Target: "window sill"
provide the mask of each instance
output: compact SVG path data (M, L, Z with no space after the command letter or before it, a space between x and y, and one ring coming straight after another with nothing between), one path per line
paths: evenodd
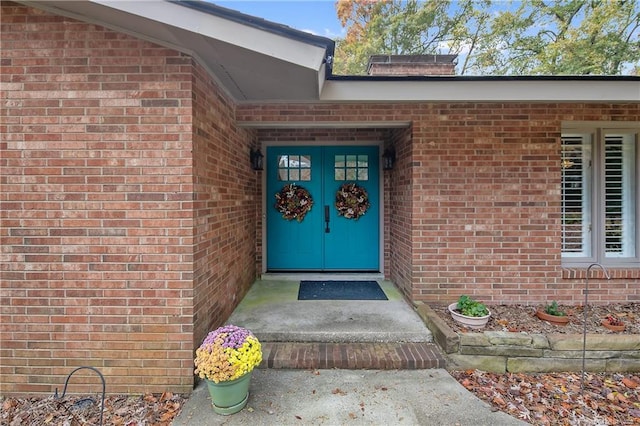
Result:
M636 268L630 267L606 267L611 279L640 279L640 265ZM562 279L585 279L587 275L587 265L584 267L562 267ZM599 268L595 267L591 269L589 279L606 279L603 271Z

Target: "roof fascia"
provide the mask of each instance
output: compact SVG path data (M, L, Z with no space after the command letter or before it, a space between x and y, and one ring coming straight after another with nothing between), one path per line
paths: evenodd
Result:
M208 14L212 14L226 19L231 20L260 29L271 32L309 44L327 49L332 56L335 48L335 42L328 38L311 34L307 32L294 29L285 25L265 20L265 19L249 15L230 9L219 6L208 2L189 0L166 0L168 2L202 11Z
M439 78L400 78L372 79L332 78L325 82L319 99L324 102L396 102L411 101L418 102L443 101L508 102L569 102L573 101L586 102L640 102L640 77L582 78L578 77L556 78L545 77L541 78L484 77L474 78L455 77Z
M327 46L320 46L319 43L309 44L300 38L294 39L284 32L268 31L247 21L239 19L229 19L222 13L218 14L208 13L212 10L223 9L209 4L206 12L202 7L194 9L193 2L183 5L179 2L173 2L165 1L152 3L139 1L88 0L93 3L152 20L234 45L287 62L303 67L315 70L319 70L326 58Z

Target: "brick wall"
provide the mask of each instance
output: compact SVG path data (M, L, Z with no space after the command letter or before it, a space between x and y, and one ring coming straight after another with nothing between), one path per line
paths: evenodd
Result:
M393 169L387 173L388 178L385 183L385 194L387 210L385 216L385 262L387 274L409 300L413 298L412 289L413 254L412 231L413 210L412 206L413 192L411 178L411 154L412 128L394 130L389 143L385 148L394 150L396 159Z
M367 74L371 76L432 76L455 75L455 68L457 55L425 55L411 54L409 55L372 55L369 59L367 67Z
M260 173L250 169L250 146L256 146L255 131L239 129L234 125L234 104L221 94L202 67L196 66L194 77L193 131L194 175L194 254L193 258L194 302L194 346L199 346L208 331L221 325L230 315L256 277L256 224L260 209L257 181Z
M407 134L397 133L394 138L397 154L397 163L389 178L391 183L390 243L390 274L396 285L416 301L449 302L462 293L469 293L490 303L539 303L550 298L566 303L581 303L584 281L576 273L562 270L560 252L560 130L562 121L640 121L640 104L602 105L595 104L457 103L412 103L391 105L368 104L270 105L240 105L236 113L240 122L299 123L316 121L317 116L344 126L351 122L413 122L410 143ZM616 270L613 280L591 279L590 301L594 303L640 301L640 269Z
M190 392L193 382L192 352L209 328L223 323L254 277L255 229L255 177L248 167L248 147L252 134L232 127L233 108L189 56L98 27L6 2L2 2L2 114L0 219L2 303L0 355L0 393L49 393L64 383L64 377L79 365L95 366L105 374L108 392ZM97 380L91 375L73 381L73 392L95 391Z
M109 392L191 391L193 350L207 331L225 320L254 278L261 225L259 174L249 169L249 148L274 137L293 141L377 136L396 149L397 166L384 174L386 223L385 262L391 278L410 300L447 303L464 291L491 303L535 303L552 298L564 303L581 303L583 282L580 272L563 270L560 263L559 138L561 121L640 121L640 104L572 104L466 103L233 105L212 83L202 68L186 55L98 27L3 1L0 55L2 91L0 225L1 286L0 393L47 393L60 386L73 367L90 364L105 373ZM591 280L592 303L639 301L640 269L616 270L612 281ZM234 126L234 117L240 123L276 122L287 128L298 123L334 121L339 128L362 122L412 122L408 129L255 131ZM74 383L74 392L95 391L97 381L91 375Z

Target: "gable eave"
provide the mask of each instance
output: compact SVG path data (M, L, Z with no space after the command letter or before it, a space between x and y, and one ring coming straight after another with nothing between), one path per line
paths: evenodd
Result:
M333 41L319 37L203 2L145 1L105 1L101 0L57 1L27 0L20 3L81 21L95 24L192 55L208 70L225 91L237 101L298 100L318 99L324 80L327 57L333 55Z

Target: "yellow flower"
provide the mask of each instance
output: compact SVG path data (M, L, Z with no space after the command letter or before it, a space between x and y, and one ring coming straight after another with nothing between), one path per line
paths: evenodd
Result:
M194 360L195 372L200 378L211 380L215 382L234 380L253 370L262 360L261 346L257 338L244 329L230 325L243 337L231 336L229 332L219 332L222 328L210 333L203 344L196 350L196 356ZM224 330L229 330L229 325ZM242 343L239 347L233 347Z

